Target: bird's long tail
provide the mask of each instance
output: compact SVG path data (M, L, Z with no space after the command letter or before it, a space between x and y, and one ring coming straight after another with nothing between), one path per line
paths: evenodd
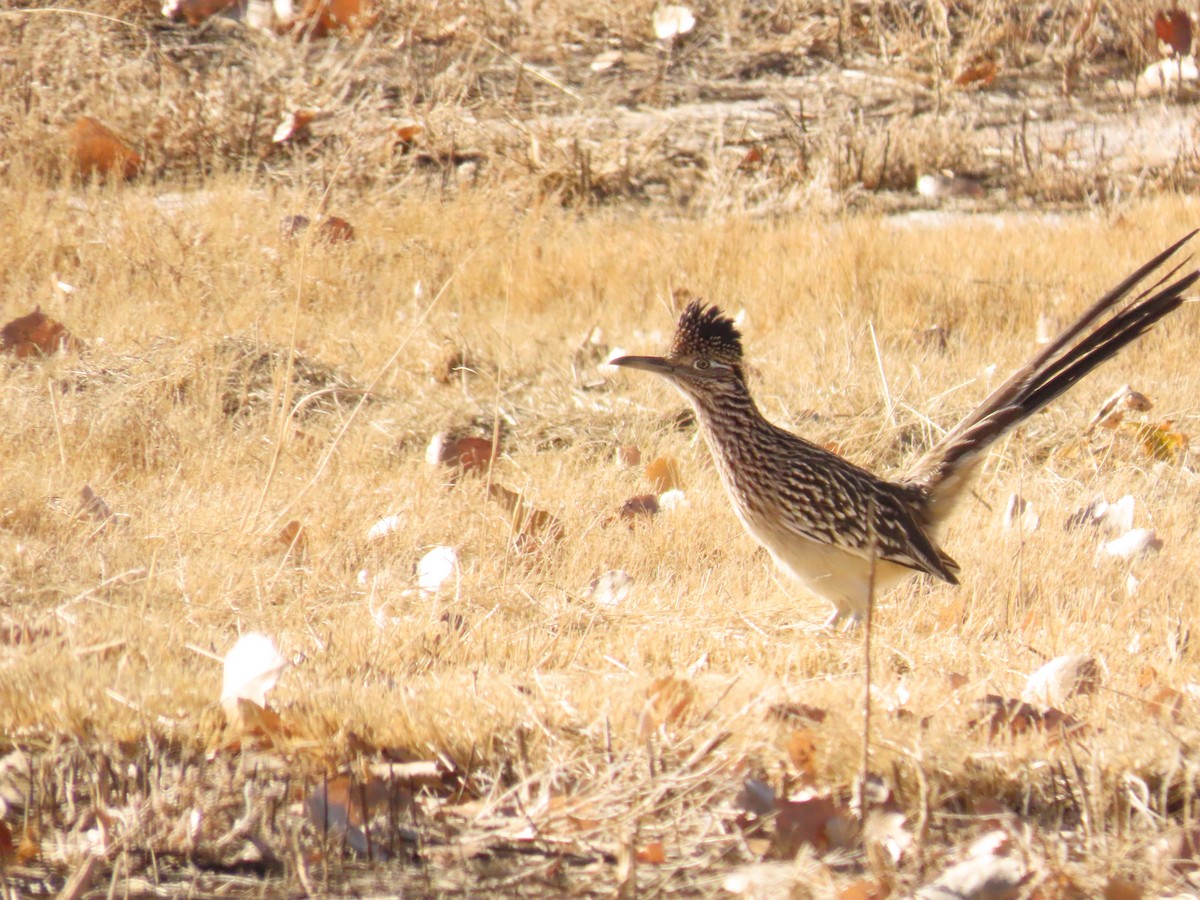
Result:
M1197 229L1160 253L1113 288L970 413L912 467L905 481L921 491L926 500L924 513L932 524L940 520L953 508L956 498L991 444L1030 415L1037 412L1182 304L1184 292L1200 278L1200 271L1194 270L1178 275L1191 257L1177 263L1120 311L1096 326L1096 321L1157 270L1197 233Z

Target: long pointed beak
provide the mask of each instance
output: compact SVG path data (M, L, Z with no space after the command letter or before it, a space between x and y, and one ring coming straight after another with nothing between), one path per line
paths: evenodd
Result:
M669 361L662 357L638 356L623 356L609 361L610 365L642 370L665 376L671 375L675 368Z

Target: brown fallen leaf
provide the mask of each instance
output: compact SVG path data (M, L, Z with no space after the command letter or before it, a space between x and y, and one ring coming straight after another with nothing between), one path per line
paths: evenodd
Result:
M426 462L432 465L441 465L459 469L462 473L473 474L482 474L487 472L495 461L498 448L491 440L471 436L455 437L447 432L439 432L433 436L426 450Z
M520 494L494 482L488 486L490 496L498 502L510 514L510 531L513 547L519 552L532 552L546 548L562 539L564 531L561 521L547 511L536 508L525 502Z
M1145 423L1124 423L1124 427L1131 431L1133 435L1140 443L1145 453L1154 460L1174 463L1189 445L1188 435L1173 430L1173 420L1166 420L1159 424Z
M227 737L238 739L249 737L260 737L272 740L287 737L289 733L278 713L242 696L224 704L228 722Z
M343 836L348 846L357 853L378 860L387 860L391 855L390 848L395 832L390 833L387 827L412 808L413 796L411 789L403 783L371 776L364 782L342 775L331 779L313 790L305 800L305 811L310 822L319 832ZM385 819L385 823L373 823L376 818Z
M875 879L863 878L842 887L836 895L837 900L886 900L891 894L890 888Z
M299 520L290 520L279 533L277 539L280 544L299 553L303 553L307 548L307 531Z
M1184 695L1179 691L1164 685L1145 702L1146 712L1155 717L1168 718L1174 721L1178 721L1182 714L1184 703Z
M647 844L636 852L636 856L637 862L654 865L661 865L666 863L666 856L664 844L660 841L654 841Z
M637 445L619 445L616 451L616 461L618 466L625 468L631 468L640 465L641 457L641 451Z
M165 17L173 21L183 20L193 27L236 4L238 0L175 0L163 5L163 13Z
M1160 11L1156 14L1154 24L1157 38L1171 48L1173 54L1180 57L1187 56L1191 51L1193 39L1193 31L1191 19L1187 12L1177 7L1168 11Z
M0 329L0 351L12 354L21 359L51 355L60 351L76 352L83 347L82 342L73 336L65 326L42 313L39 306L32 312L9 322Z
M306 0L301 17L304 30L310 33L312 37L323 37L336 29L356 26L365 15L364 0Z
M834 849L847 849L856 843L856 829L853 813L844 805L824 796L798 800L777 799L771 855L776 858L793 858L802 846L811 846L821 853Z
M654 680L647 690L647 699L639 716L638 732L643 738L647 737L662 725L678 723L686 714L696 700L696 691L691 682L686 679L673 676L667 676Z
M68 135L70 153L80 177L85 179L95 176L102 180L110 176L117 176L127 181L137 176L142 169L142 159L138 153L100 121L90 116L82 116L77 119Z
M787 747L788 757L799 774L801 783L805 785L811 785L816 781L817 767L817 744L814 733L807 729L800 729L792 732L788 739Z
M1116 876L1111 876L1106 883L1102 895L1105 900L1142 900L1144 895L1142 886L1136 882Z
M1086 726L1075 718L1054 708L1042 712L1030 704L1016 699L990 694L973 704L977 716L967 722L969 729L986 728L989 738L993 739L1004 733L1014 738L1031 732L1041 732L1049 739L1054 740L1074 736L1084 730Z
M958 87L990 87L998 74L998 67L995 60L983 59L974 62L961 71L953 80L954 85Z
M1089 422L1084 433L1089 434L1099 427L1111 430L1120 425L1126 412L1146 412L1152 408L1153 403L1146 395L1132 389L1129 384L1125 384L1112 394L1105 400Z
M1090 695L1096 692L1103 680L1103 670L1099 662L1093 657L1082 655L1064 655L1052 659L1029 676L1021 698L1024 702L1051 707L1062 706L1066 701L1077 695Z
M329 216L323 220L318 228L317 235L318 239L330 244L351 242L355 240L355 230L349 222L342 218L334 216Z
M639 518L650 518L657 514L660 508L658 498L653 494L644 494L631 497L622 504L618 514L621 519L632 520Z
M302 141L310 136L310 125L321 114L319 109L295 109L285 114L273 133L272 138L272 145L279 145Z
M416 139L424 130L424 126L420 123L411 119L403 119L395 125L395 133L399 143L403 146L405 153L414 146Z

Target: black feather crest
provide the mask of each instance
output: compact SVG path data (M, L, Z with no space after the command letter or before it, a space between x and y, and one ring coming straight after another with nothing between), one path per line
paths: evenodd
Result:
M741 363L743 353L740 333L731 317L725 316L717 305L705 306L700 300L693 300L685 308L678 322L670 355L676 358L695 355L706 355L731 364Z

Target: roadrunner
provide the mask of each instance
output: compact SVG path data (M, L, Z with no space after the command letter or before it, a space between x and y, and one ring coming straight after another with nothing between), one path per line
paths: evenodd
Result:
M872 556L874 560L874 591L877 596L915 573L925 573L957 585L959 566L938 544L938 532L989 446L1009 430L1046 405L1182 304L1182 294L1200 278L1200 270L1178 275L1187 260L1174 266L1117 313L1097 325L1097 320L1158 269L1197 232L1192 232L1138 269L1097 302L954 427L899 480L889 481L771 423L760 413L745 383L741 334L719 308L691 301L680 317L669 353L664 357L622 356L611 364L656 373L669 381L689 400L736 513L749 534L767 550L780 568L836 607L828 624L865 617L871 598Z

